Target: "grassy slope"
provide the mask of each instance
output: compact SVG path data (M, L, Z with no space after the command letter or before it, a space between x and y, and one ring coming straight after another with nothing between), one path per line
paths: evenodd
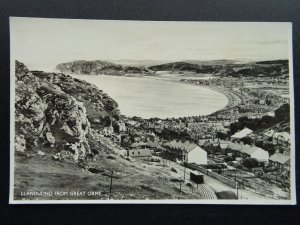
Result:
M47 199L51 200L56 199L60 200L65 199L108 199L110 177L110 169L114 169L113 190L113 199L201 199L205 198L200 189L192 191L186 184L182 185L183 194L179 192L179 183L175 182L171 182L171 178L179 178L177 173L173 172L167 167L163 167L161 163L151 163L139 161L130 162L115 154L102 152L96 157L97 161L90 161L89 166L99 169L100 173L96 174L83 169L71 162L65 161L52 161L50 151L44 156L36 156L29 157L22 155L16 155L15 180L15 199L22 199L19 192L32 191L102 191L100 196L85 196L49 197L44 198L38 197L27 197L23 199ZM111 159L107 156L111 156L115 159Z

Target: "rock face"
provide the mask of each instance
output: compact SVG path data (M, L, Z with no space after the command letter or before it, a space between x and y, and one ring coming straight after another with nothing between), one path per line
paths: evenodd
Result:
M61 152L68 152L68 156L77 162L80 159L85 159L87 154L91 153L88 138L90 132L91 126L89 122L85 105L93 108L96 101L100 110L104 115L119 116L118 104L111 99L92 85L72 78L63 74L59 74L39 72L30 72L24 64L16 61L15 72L15 151L24 152L33 149L37 149L43 146L48 146L53 149L53 153L61 155ZM85 95L88 100L83 100L81 94Z
M84 103L82 105L86 110L87 117L92 124L96 120L101 122L102 118L107 116L111 117L116 120L119 118L120 114L117 103L105 93L104 93L95 86L85 81L80 80L72 78L71 76L60 73L47 73L40 71L32 71L33 75L38 78L42 81L53 85L61 90L68 96L75 101ZM45 90L50 86L45 86L44 88ZM53 114L57 114L57 111L54 111ZM58 102L54 104L59 104Z
M75 61L67 63L62 63L58 65L57 65L56 69L62 72L67 72L81 74L96 74L97 72L98 71L106 67L114 66L114 64L113 63L97 60L93 61L77 60L79 61Z

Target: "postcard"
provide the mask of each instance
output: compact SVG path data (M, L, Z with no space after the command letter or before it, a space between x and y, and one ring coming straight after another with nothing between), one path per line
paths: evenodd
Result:
M285 22L249 22L131 21L63 19L10 17L11 70L11 111L10 204L122 203L215 204L242 204L287 205L296 204L295 175L294 97L293 88L292 24Z

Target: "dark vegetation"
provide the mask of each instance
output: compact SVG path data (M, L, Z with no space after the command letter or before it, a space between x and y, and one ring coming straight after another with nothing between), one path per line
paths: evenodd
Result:
M281 122L288 122L290 118L290 108L289 104L285 104L278 108L275 112L275 117L267 116L265 116L259 119L250 119L247 117L243 117L239 118L239 121L231 124L230 127L230 134L233 134L242 129L245 127L247 127L252 130L254 131L258 131L262 129L266 129L271 127ZM219 134L220 137L223 134Z

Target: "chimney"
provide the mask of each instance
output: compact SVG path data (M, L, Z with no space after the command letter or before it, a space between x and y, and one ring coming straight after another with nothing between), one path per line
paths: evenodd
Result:
M279 146L277 144L276 147L275 153L280 153L279 150Z

